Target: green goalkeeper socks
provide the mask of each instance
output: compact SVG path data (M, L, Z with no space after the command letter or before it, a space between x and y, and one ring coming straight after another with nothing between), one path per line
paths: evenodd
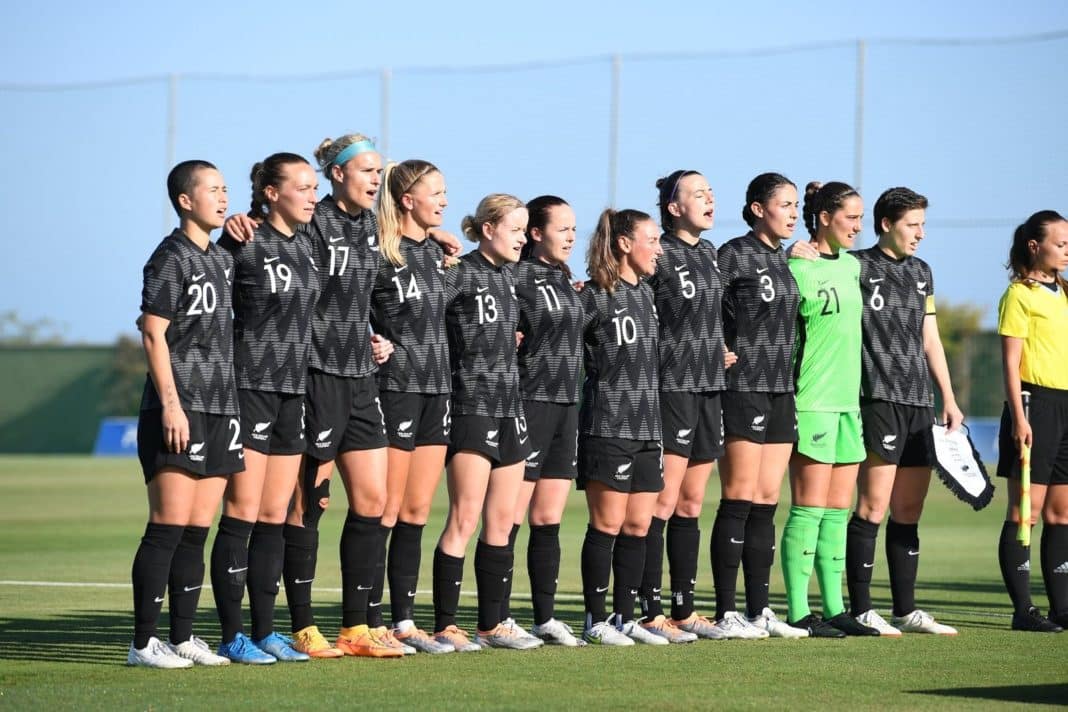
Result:
M823 607L824 618L830 618L845 611L842 592L842 576L845 566L847 532L850 509L825 508L819 527L815 560L814 564L820 588Z
M783 532L781 547L781 559L786 589L788 608L788 621L798 621L810 613L808 602L808 587L813 568L824 508L792 505ZM842 541L844 546L844 528Z

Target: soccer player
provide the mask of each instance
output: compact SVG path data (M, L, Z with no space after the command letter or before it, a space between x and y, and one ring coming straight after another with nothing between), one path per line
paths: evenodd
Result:
M300 155L277 152L253 167L251 217L260 221L252 241L241 243L224 234L218 243L234 256L235 364L245 453L245 471L230 479L211 559L212 586L224 637L219 653L237 662L307 661L310 656L291 647L292 639L273 631L273 612L284 561L283 529L305 448L304 410L312 316L321 286L308 233L297 228L312 221L317 200L315 170ZM246 582L249 594L253 646L242 632L241 603Z
M521 337L517 363L531 451L527 458L509 541L512 550L523 519L529 516L530 533L527 552L527 564L532 594L534 624L531 633L547 643L572 647L584 644L567 624L553 617L560 562L560 524L572 482L577 475L578 381L581 365L583 313L579 295L571 285L572 275L567 263L576 238L576 220L574 210L560 197L545 195L529 200L526 239L516 271L516 292L520 307L519 330ZM510 573L501 613L504 625L514 625L509 606L510 588L513 577Z
M462 222L463 233L479 247L464 256L448 275L446 316L452 376L452 429L448 456L449 514L436 550L435 570L443 572L440 580L435 575L434 600L437 631L455 625L465 550L481 518L482 526L474 552L478 597L477 641L480 646L524 650L539 647L544 643L515 624L502 624L500 616L514 562L509 538L526 459L532 450L520 396L516 352L516 332L520 316L515 286L514 263L519 260L527 223L527 211L521 200L506 194L490 194L481 200L474 215L467 215Z
M589 520L581 555L582 584L585 607L584 640L603 645L668 644L669 640L645 629L633 619L635 601L643 575L646 537L659 492L663 487L659 385L658 328L654 292L644 279L654 273L661 251L659 230L650 216L638 210L602 211L590 243L587 262L590 281L580 294L584 310L584 349L585 379L580 410L578 487L586 492ZM614 572L613 615L606 613L606 594Z
M657 181L662 233L656 271L647 280L655 295L659 327L660 408L663 431L663 485L647 532L644 574L639 595L645 629L674 643L689 642L697 638L767 637L767 633L752 626L733 610L726 611L715 624L694 611L694 587L697 575L700 534L697 524L714 461L724 452L720 395L725 386L725 371L737 358L724 346L721 309L722 287L715 246L700 236L713 226L715 201L706 177L695 171L678 170ZM665 618L660 597L666 527L672 597L671 620ZM719 539L723 528L716 528L712 537L712 560L716 566L724 555Z
M951 431L959 428L964 416L957 406L935 316L934 285L929 265L914 255L924 234L926 198L903 186L885 191L876 201L873 212L878 244L852 253L860 263L860 280L863 303L863 342L861 410L867 456L860 468L856 511L848 524L846 566L851 612L860 623L876 628L884 636L899 636L904 632L956 635L956 629L938 622L915 605L915 587L919 558L918 523L932 475L927 443L934 418L932 403L931 378L942 396L941 420ZM891 514L886 529L886 551L893 602L892 623L888 623L873 608L870 591L878 529L888 508Z
M796 184L778 173L763 173L748 184L742 216L751 229L747 234L730 240L719 249L719 263L723 284L723 314L725 339L729 349L738 355L736 364L727 371L727 390L723 396L723 421L726 441L724 454L719 463L722 499L713 530L714 548L713 569L719 619L737 618L736 609L736 585L739 562L744 568L747 620L773 637L806 637L808 632L781 622L769 606L769 582L775 547L775 517L782 482L797 436L793 369L791 361L795 345L799 292L781 244L792 236L800 214Z
M231 313L231 256L209 240L211 231L221 226L227 205L227 191L222 175L207 161L191 160L176 165L167 176L168 196L179 217L179 226L156 247L143 269L142 330L148 369L138 420L138 451L147 487L149 518L132 566L135 629L127 660L128 665L163 668L229 664L228 658L213 654L205 642L191 633L204 575L203 550L207 534L230 475L243 469L238 402L233 366L233 321ZM170 646L155 637L165 590L169 588Z
M865 458L859 407L862 331L858 260L848 253L860 231L863 214L862 198L853 188L841 182L808 183L802 216L820 254L818 260L790 259L789 264L800 292L800 334L795 366L798 442L790 463L792 506L782 535L781 556L788 602L788 623L816 637L840 638L849 635L879 635L876 629L860 624L846 612L842 597L842 576L846 551L846 525L860 462ZM811 613L808 604L808 583L815 566L823 602L823 620Z
M998 332L1002 337L1003 370L1006 400L1000 423L998 476L1008 478L1008 507L999 542L998 555L1002 575L1014 608L1012 629L1037 632L1061 632L1068 624L1068 370L1068 284L1062 274L1068 266L1068 221L1055 211L1045 210L1035 213L1015 230L1009 255L1010 283L999 304ZM1016 540L1020 523L1020 451L1024 445L1031 447L1031 522L1023 524L1031 527L1042 513L1041 567L1050 607L1049 617L1043 617L1030 598L1030 550ZM1021 397L1023 390L1031 393L1030 420L1026 419Z
M410 650L437 653L476 651L480 648L459 628L451 624L429 635L414 625L414 607L420 562L422 533L444 465L451 427L449 354L445 323L446 293L446 255L430 237L432 229L440 226L447 202L445 178L433 164L419 159L386 165L379 200L380 251L383 258L372 290L371 327L394 345L394 353L379 369L379 387L388 437L386 502L382 520L378 573L369 605L369 626L382 625L381 600L387 566L395 637ZM434 587L442 585L454 569L435 552ZM387 561L385 546L392 530Z

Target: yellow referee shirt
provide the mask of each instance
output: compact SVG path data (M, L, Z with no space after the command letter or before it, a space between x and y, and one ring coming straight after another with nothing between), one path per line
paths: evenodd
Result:
M1003 336L1015 337L1024 340L1020 366L1021 379L1025 382L1054 389L1068 390L1068 297L1061 288L1054 292L1043 284L1017 282L1010 285L1000 300L999 307L998 333Z

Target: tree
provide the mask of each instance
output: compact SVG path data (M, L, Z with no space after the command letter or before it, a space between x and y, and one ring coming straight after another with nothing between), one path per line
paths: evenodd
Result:
M43 345L57 345L65 342L62 326L46 318L39 319L35 321L27 321L20 317L15 310L0 312L0 344L12 346Z
M958 404L966 414L971 413L973 380L972 365L975 352L976 337L983 332L981 325L984 309L978 305L964 303L960 304L940 303L937 310L938 326L950 371Z
M137 336L121 335L115 345L112 379L108 392L107 405L107 412L113 415L138 415L147 368L141 340Z

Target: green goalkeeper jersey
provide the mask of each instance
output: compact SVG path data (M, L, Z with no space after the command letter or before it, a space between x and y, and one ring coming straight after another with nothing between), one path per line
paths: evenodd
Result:
M854 256L842 249L835 258L824 254L817 260L791 259L789 265L801 294L797 348L794 363L796 378L796 407L798 411L845 412L858 410L861 380L863 303L859 283L860 264Z

